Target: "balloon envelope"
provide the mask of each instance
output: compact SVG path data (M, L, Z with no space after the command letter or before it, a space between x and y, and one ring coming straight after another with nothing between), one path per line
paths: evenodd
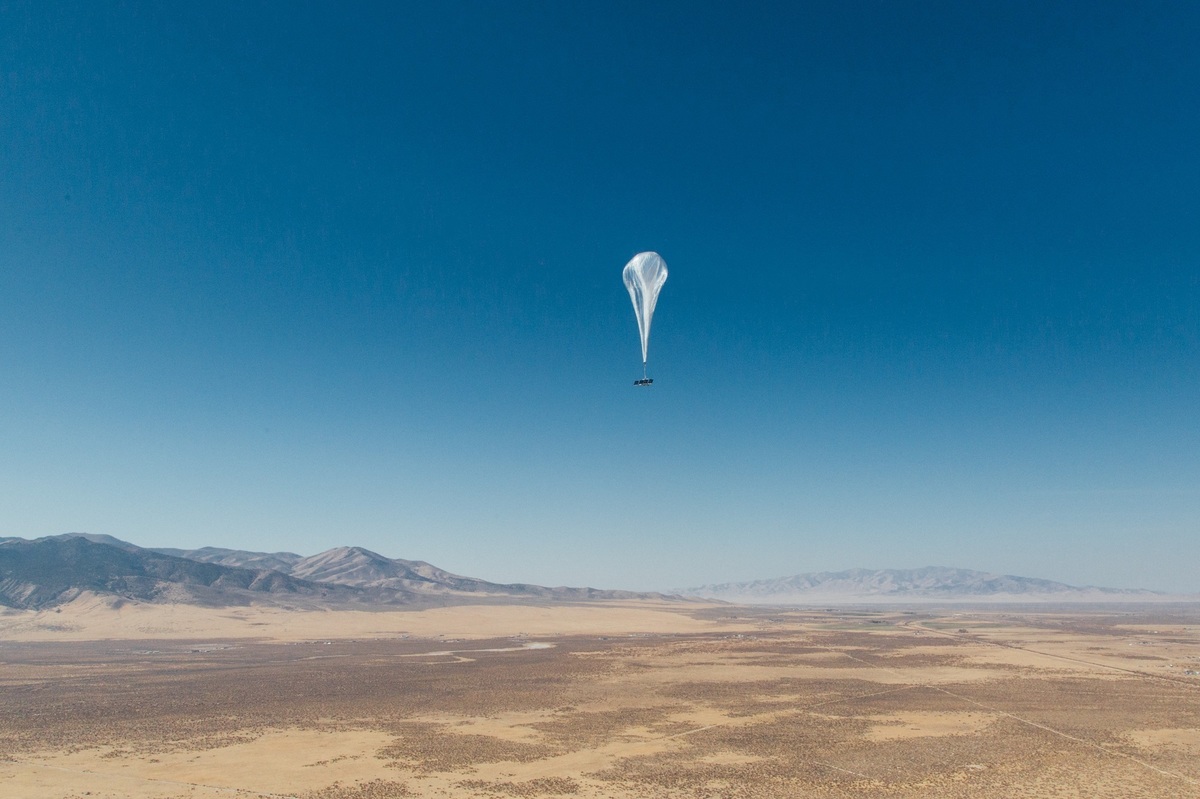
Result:
M648 344L653 313L659 293L668 276L667 267L661 256L653 252L643 252L634 256L624 268L623 273L624 284L629 292L634 308L641 340L643 363L647 362Z

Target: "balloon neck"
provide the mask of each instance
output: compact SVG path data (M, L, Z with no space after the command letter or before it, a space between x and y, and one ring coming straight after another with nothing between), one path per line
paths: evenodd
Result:
M643 379L646 379L647 375L647 363L645 360L643 363Z

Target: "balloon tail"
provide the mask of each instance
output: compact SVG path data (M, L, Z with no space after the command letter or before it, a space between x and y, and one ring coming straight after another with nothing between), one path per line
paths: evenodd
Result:
M647 379L647 363L645 360L643 363L643 379Z

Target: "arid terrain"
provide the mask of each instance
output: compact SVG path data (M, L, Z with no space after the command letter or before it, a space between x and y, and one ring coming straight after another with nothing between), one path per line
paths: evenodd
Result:
M1200 786L1200 606L835 609L787 610L669 602L464 606L405 612L297 612L112 603L87 597L55 610L0 613L0 784L8 797L513 797L1198 797Z

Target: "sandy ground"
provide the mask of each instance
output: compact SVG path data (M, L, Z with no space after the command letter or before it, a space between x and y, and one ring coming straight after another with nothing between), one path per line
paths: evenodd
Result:
M141 756L127 750L102 748L70 752L47 753L39 762L12 769L0 763L0 778L7 783L6 795L13 796L173 797L183 795L228 795L241 790L256 794L287 794L299 786L311 783L315 774L320 775L316 782L322 785L394 777L396 773L371 755L391 741L391 736L376 731L326 732L310 730L269 731L253 739L207 750L157 753L152 757Z
M967 735L980 732L1000 717L995 713L965 712L899 712L884 716L876 716L871 718L876 724L866 735L867 740L878 741L948 735Z
M322 638L381 638L402 636L476 639L510 635L622 635L634 633L682 633L744 628L744 625L725 625L696 620L680 613L681 604L662 602L591 603L584 605L470 605L407 611L290 611L269 607L211 609L179 604L114 603L111 599L87 595L51 611L8 611L0 615L0 640L24 641L255 639L278 641L304 641ZM684 610L702 606L685 604Z
M285 796L309 799L392 797L709 797L1191 797L1200 797L1200 679L1186 673L1200 657L1200 610L1144 619L1083 612L1044 613L857 610L788 611L663 603L604 603L568 606L462 606L417 611L306 613L252 608L209 610L180 606L111 606L91 597L54 612L0 615L0 784L4 798Z

